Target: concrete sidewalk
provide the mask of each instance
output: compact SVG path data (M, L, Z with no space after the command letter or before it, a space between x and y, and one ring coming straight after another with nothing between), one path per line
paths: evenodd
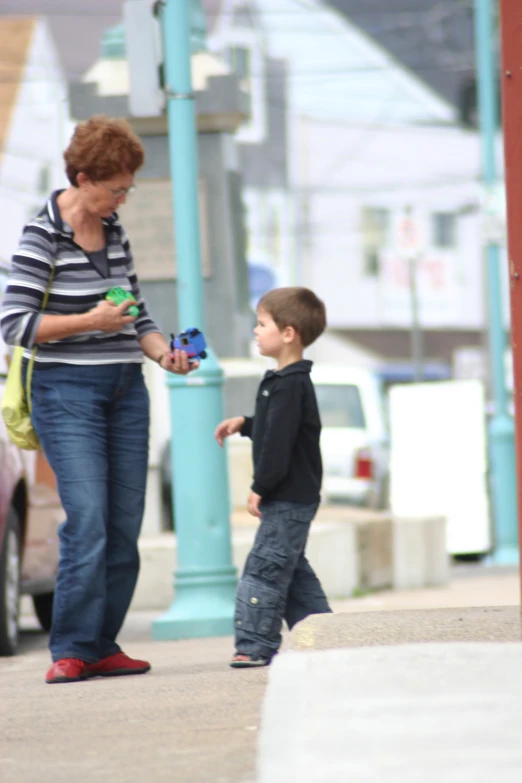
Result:
M226 666L232 650L232 640L228 638L173 642L150 642L148 632L149 618L131 616L121 639L128 654L152 660L152 672L142 676L95 679L80 683L50 686L43 679L50 660L40 634L27 633L23 641L22 654L13 659L0 659L0 780L4 783L158 783L251 783L253 776L260 708L267 678L267 670L248 672L248 678Z
M269 670L235 671L226 666L233 647L231 637L173 642L150 642L150 624L158 612L131 612L121 635L121 642L128 654L151 659L154 671L144 676L95 680L63 686L47 686L42 679L49 664L45 635L36 631L35 621L26 615L20 655L11 659L0 659L0 780L4 783L133 783L168 781L178 783L254 783L261 709ZM379 593L334 604L335 611L364 612L385 611L391 609L475 605L502 605L519 604L518 571L462 567L453 570L452 584L445 588ZM281 661L309 654L288 653L280 656ZM286 650L290 645L289 633L285 638Z
M436 643L329 650L282 656L273 663L263 713L257 783L287 783L290 779L304 783L453 783L519 783L522 778L522 747L520 741L522 730L522 645L518 644Z
M448 590L378 596L365 612L341 611L333 615L318 615L307 618L291 633L290 648L295 653L281 656L272 663L262 716L258 758L258 783L285 783L292 776L301 783L336 783L340 781L392 783L460 783L519 783L522 777L522 751L519 744L522 731L522 639L517 575L485 572L478 576L464 570ZM495 598L516 598L515 605L495 605ZM489 606L475 606L476 598L487 597Z

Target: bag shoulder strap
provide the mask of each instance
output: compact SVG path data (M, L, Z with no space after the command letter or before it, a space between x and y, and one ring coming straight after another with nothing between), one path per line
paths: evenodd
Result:
M56 236L53 233L52 237L54 249L54 255L53 253L54 262L52 265L45 293L42 301L42 305L40 310L40 314L44 313L47 305L55 273L57 246ZM26 385L26 396L29 413L31 413L31 387L32 375L35 358L38 349L36 345L32 351L31 357L27 368Z

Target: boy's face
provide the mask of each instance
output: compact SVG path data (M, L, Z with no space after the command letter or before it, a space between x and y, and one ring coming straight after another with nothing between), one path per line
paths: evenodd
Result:
M261 355L269 357L278 358L285 344L285 341L282 333L270 315L262 309L258 309L257 314L257 324L254 330L257 346Z

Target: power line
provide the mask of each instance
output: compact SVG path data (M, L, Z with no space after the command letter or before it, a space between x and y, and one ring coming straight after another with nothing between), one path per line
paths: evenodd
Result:
M40 9L36 11L26 11L17 9L16 12L2 10L0 1L0 17L25 16L36 16L53 17L57 16L70 17L84 16L104 18L112 18L121 16L121 7L119 13L117 9L93 12L91 5L84 8L61 8L56 10ZM341 9L337 6L328 1L320 5L306 5L299 3L299 0L292 0L296 5L300 4L300 10L282 9L261 10L262 15L280 17L289 16L287 17L301 16L305 13L324 14L332 11L349 19L351 18L350 13ZM378 8L365 8L363 3L357 11L357 16L388 16L393 17L399 14L415 16L426 15L432 13L433 9L444 4L435 2L433 7L421 9L409 7L405 8L394 8L390 10L389 4ZM206 17L211 19L244 17L245 13L251 17L253 9L243 9L243 13L223 10L216 13L206 12ZM447 0L447 11L461 12L465 9L457 8L455 4L459 0ZM259 13L258 8L253 13Z

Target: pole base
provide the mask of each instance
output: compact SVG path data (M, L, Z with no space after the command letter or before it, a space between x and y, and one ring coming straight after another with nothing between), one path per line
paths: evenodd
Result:
M235 569L233 569L234 576L223 579L221 586L214 584L210 590L208 585L190 588L185 585L176 585L176 598L166 613L152 622L152 640L174 640L232 635L234 630L235 586L236 586Z
M512 565L514 566L519 564L519 551L517 546L506 546L496 549L487 559L487 565Z
M185 616L177 610L177 607L173 606L163 615L152 622L152 640L159 641L212 637L232 635L234 631L233 616L233 606L226 610L210 612L208 607L200 616Z

